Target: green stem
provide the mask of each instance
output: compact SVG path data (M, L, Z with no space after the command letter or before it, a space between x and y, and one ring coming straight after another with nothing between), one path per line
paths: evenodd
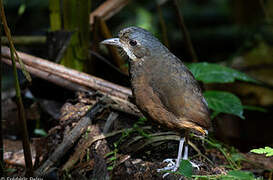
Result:
M229 157L225 151L223 149L221 145L217 144L217 145L209 140L204 138L204 142L205 141L210 145L213 147L217 148L224 156L226 158L230 165L232 169L238 169L238 167L234 161L230 158Z
M2 112L1 110L0 113L0 176L3 176L4 170L4 155L3 157L4 153L3 139L2 126ZM2 99L2 60L1 62L2 54L1 47L2 43L1 39L2 35L2 26L0 23L0 91L1 89L0 95L0 99ZM2 110L2 102L0 105L1 106L0 109Z
M21 128L22 141L24 152L25 161L26 165L26 176L32 176L33 174L32 158L31 153L29 140L27 126L24 108L21 96L21 92L19 83L17 71L14 54L14 53L11 47L10 50L12 62L12 66L14 79L16 94L17 103L18 111L18 116L19 124L22 129Z
M21 129L22 141L24 153L26 168L26 176L28 177L33 176L33 172L32 159L28 134L26 120L24 108L21 96L21 94L18 77L15 58L20 62L19 58L14 47L11 36L10 31L8 27L6 19L3 5L2 0L0 0L1 15L1 19L3 24L6 35L9 41L12 64L14 79L16 94L18 113L19 127L20 125ZM29 75L29 79L31 79L30 77ZM27 73L26 73L26 74L30 75Z

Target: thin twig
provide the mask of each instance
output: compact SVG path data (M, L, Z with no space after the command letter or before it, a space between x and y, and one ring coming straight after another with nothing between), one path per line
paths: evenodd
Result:
M117 13L125 6L129 3L129 0L108 0L103 3L90 14L90 18L89 21L91 26L92 26L94 22L94 18L95 16L103 18L105 20L109 19L110 18Z
M5 164L4 166L4 151L3 140L3 136L2 129L3 131L2 124L2 102L0 105L1 112L0 110L0 175L3 176ZM2 99L2 60L1 62L2 54L1 48L2 44L2 24L0 24L0 90L1 88L0 97L1 101Z
M128 68L129 67L125 66L125 61L123 60L115 47L108 45L107 46L107 47L109 50L113 58L114 62L123 73L128 74ZM102 37L106 39L111 38L113 37L106 23L103 19L98 17L100 25L100 30Z
M115 120L116 118L117 120L118 114L119 113L111 112L108 117L104 126L103 131L104 134L108 133L109 130L111 126Z
M177 17L178 15L179 22L178 20L179 24L179 25L182 31L183 36L186 44L186 48L187 47L193 62L198 62L198 59L195 51L191 40L190 35L185 24L183 16L181 12L180 12L178 0L173 0L174 5L176 13Z
M157 9L159 20L160 26L162 31L163 41L164 45L168 48L170 49L170 47L167 34L167 28L162 12L161 5L157 4Z
M88 51L90 52L90 54L94 56L100 60L105 63L109 66L115 70L119 73L127 76L127 74L123 72L118 68L109 62L109 60L108 60L102 56L98 53L94 51L90 51L92 50Z
M21 128L22 141L24 153L26 168L26 176L30 178L33 174L33 169L31 152L28 133L26 119L24 108L21 96L21 92L18 77L15 58L16 58L18 62L19 62L24 73L26 77L31 82L31 78L28 72L26 71L22 62L19 58L14 46L12 40L9 28L8 27L5 15L4 8L2 1L3 0L0 0L1 16L1 17L6 35L9 41L10 47L10 52L12 63L14 80L15 86L17 103L18 111L18 115L19 125Z
M66 50L69 45L73 32L68 32L70 33L67 33L66 37L60 50L58 53L58 54L55 60L56 63L60 63L60 62L63 57Z

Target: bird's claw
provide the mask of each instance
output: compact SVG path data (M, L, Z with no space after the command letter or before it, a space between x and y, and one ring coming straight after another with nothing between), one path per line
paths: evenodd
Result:
M191 161L188 161L191 163L192 167L197 168L195 169L200 170L200 167L198 166L201 166Z
M177 170L177 168L175 168L176 162L176 160L174 159L167 159L163 160L164 163L168 163L166 167L158 169L157 168L157 172L165 171L169 170L167 171L173 171L173 172Z
M163 162L168 163L166 167L158 169L157 168L157 172L165 171L169 171L176 172L179 167L176 166L176 161L177 161L176 159L172 159L168 158L168 159L163 160ZM191 163L192 167L196 168L197 170L201 170L200 169L199 165L193 162L189 161ZM170 172L163 174L162 178L163 177L164 178L171 173L168 173Z
M179 168L177 167L176 166L176 159L172 159L168 158L168 159L163 160L163 162L168 163L166 167L158 169L157 168L157 172L166 171L170 171L174 172ZM163 175L162 177L164 178L171 173L168 172L164 174Z

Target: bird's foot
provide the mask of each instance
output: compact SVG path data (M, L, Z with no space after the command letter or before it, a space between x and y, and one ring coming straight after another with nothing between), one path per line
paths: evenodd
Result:
M176 163L177 159L172 159L168 158L168 159L163 160L163 162L168 163L166 167L158 169L157 168L157 172L166 171L177 172L176 171L178 170L179 166L175 165L178 163ZM197 168L195 169L200 170L199 165L191 161L188 161L191 163L192 167ZM163 178L164 178L170 174L169 172L168 172L164 174L163 173Z
M201 166L191 161L188 161L191 163L192 167L196 168L199 172L200 168L199 166Z
M176 159L172 159L168 158L168 159L163 160L163 162L168 163L166 167L158 169L157 168L157 172L165 171L170 171L174 172L177 171L178 167L176 165ZM163 173L163 178L164 178L170 174L169 172L168 172L164 174Z
M177 166L176 168L176 159L172 159L168 158L168 159L163 160L163 162L168 163L166 167L159 169L157 169L157 172L166 171L171 171L175 172L178 168Z

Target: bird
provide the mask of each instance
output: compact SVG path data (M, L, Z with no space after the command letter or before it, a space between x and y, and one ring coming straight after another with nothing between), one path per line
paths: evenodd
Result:
M178 154L175 160L165 159L169 164L164 168L158 170L167 170L176 171L179 167L180 163L182 159L188 159L188 144L189 132L193 131L206 136L206 134L211 125L210 120L210 115L207 102L203 96L200 86L188 68L155 37L148 31L139 27L132 26L122 29L119 33L117 38L113 38L107 39L101 42L103 44L116 46L122 48L129 57L129 75L133 97L137 106L144 115L149 119L176 132L180 135ZM182 157L183 148L184 146L184 153Z

